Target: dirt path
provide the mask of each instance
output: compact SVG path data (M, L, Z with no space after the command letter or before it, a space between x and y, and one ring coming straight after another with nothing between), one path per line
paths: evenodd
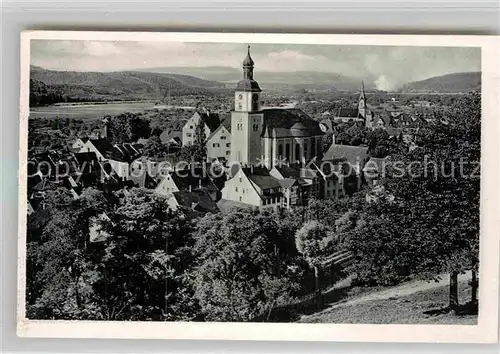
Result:
M420 280L407 282L394 287L376 292L363 295L344 302L333 304L324 310L328 310L343 306L349 306L369 302L367 301L381 300L407 296L422 291L438 288L449 284L449 274L442 274L439 281L435 282L436 281L429 282ZM464 282L471 279L471 272L467 272L467 273L459 275L459 282ZM333 289L342 287L346 285L346 281L343 281L342 284L337 284Z

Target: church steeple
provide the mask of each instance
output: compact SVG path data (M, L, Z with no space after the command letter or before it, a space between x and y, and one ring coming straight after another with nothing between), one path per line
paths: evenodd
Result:
M366 107L366 97L365 93L364 80L362 80L362 88L359 99L359 102L363 102L363 103Z
M244 60L243 63L243 78L246 79L253 80L253 74L254 62L250 54L250 45L248 45L247 48L247 55Z

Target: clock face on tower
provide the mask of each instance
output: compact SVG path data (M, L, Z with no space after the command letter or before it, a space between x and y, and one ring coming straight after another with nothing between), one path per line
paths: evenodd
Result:
M241 100L243 97L243 95L241 94L239 94L238 98Z

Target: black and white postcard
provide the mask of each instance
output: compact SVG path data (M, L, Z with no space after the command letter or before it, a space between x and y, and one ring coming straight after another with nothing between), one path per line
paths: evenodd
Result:
M497 38L482 36L422 36L89 32L37 31L22 33L21 74L18 335L32 337L52 337L431 342L496 342L498 332L498 157L499 78Z

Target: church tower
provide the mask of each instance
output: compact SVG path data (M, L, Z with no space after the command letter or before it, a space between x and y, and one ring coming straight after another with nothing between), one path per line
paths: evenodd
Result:
M260 105L260 98L261 90L258 83L254 79L254 62L251 57L250 52L250 46L247 47L247 55L242 64L243 74L243 78L237 84L235 92L234 109L231 113L231 163L239 162L242 165L254 165L262 158L261 149L261 134L263 127L263 114Z
M367 103L364 86L364 81L362 81L362 88L358 101L358 115L363 117L365 121L365 126L367 127L371 127L372 125L372 114L370 109L368 108Z

